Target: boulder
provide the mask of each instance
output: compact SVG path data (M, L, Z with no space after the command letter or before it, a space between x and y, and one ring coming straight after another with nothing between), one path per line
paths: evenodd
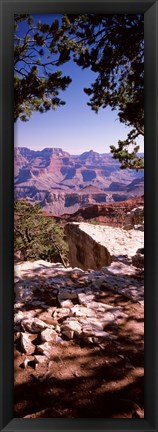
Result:
M71 308L73 305L72 301L68 299L64 300L60 300L60 306L63 308Z
M68 339L73 339L74 335L77 336L79 336L80 335L82 331L81 324L76 320L65 320L61 326L61 330L62 334L68 337Z
M109 226L94 225L92 224L83 222L79 223L74 222L66 224L65 231L69 247L69 256L71 267L79 266L83 269L100 269L104 266L110 266L112 262L121 259L121 260L131 258L135 254L137 249L143 246L144 237L143 232L132 229L130 232L122 229Z
M41 332L41 340L44 342L56 341L57 336L58 338L56 331L49 328L47 328Z

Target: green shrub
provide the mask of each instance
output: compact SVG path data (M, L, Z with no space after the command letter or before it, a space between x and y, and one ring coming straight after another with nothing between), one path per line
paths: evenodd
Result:
M55 221L53 217L49 217L44 215L39 204L37 202L34 206L24 200L16 200L14 206L14 248L15 252L21 252L23 260L34 260L41 259L46 260L52 262L63 262L64 265L68 263L68 248L67 244L64 239L64 231L62 227Z

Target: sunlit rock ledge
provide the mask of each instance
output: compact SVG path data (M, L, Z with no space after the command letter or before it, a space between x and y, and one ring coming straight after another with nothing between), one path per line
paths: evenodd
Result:
M106 226L100 226L82 222L81 223L75 222L66 224L65 231L69 247L69 253L70 265L73 267L77 266L83 269L99 269L105 266L109 266L113 261L120 260L126 263L130 263L133 257L137 252L137 250L144 247L144 233L133 229L128 231L118 228Z

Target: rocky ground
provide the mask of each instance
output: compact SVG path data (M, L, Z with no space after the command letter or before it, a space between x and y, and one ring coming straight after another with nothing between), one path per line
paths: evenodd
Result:
M100 270L82 270L78 268L64 267L60 264L54 264L42 261L20 263L15 266L15 395L15 417L36 418L143 418L144 414L143 406L144 360L144 307L143 268L139 269L133 266L131 261L127 263L115 261L108 267L104 267Z

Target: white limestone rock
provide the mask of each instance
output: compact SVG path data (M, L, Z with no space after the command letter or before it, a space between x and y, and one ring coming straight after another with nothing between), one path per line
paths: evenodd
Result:
M46 342L42 344L37 346L37 350L39 354L41 354L45 356L49 359L53 357L53 348L51 343L50 342Z
M48 361L45 357L46 356L40 355L34 355L35 363L40 364L46 364L47 360Z
M108 266L115 260L119 259L120 256L125 257L131 257L135 254L137 249L143 245L144 238L143 232L132 229L131 233L120 228L110 227L109 226L93 225L89 223L81 222L82 223L74 222L66 224L65 231L69 246L70 262L72 266L79 265L83 269L99 269L104 266ZM134 215L137 216L135 211Z
M74 335L76 336L80 336L81 332L82 332L82 328L80 323L76 320L66 320L62 323L61 328L61 330L62 334L66 335L69 339L73 339Z
M62 318L67 316L71 316L73 315L70 308L69 308L63 307L65 308L56 308L56 309L53 313L53 318L58 320Z
M21 322L21 326L24 331L27 331L31 333L39 333L43 330L49 327L45 322L37 318L31 318L28 320L29 319L25 319Z
M109 337L109 333L106 332L97 328L93 325L85 325L82 330L81 337L82 337L84 338L85 336L88 337L107 338Z
M73 304L71 300L67 299L68 300L60 300L60 306L63 308L69 308L69 310L72 306L73 308Z
M103 330L104 326L104 321L102 321L98 318L88 317L86 319L86 323L90 325L91 327L91 325L96 329Z
M57 337L57 334L55 330L48 328L47 328L41 332L41 339L43 342L47 342L56 341Z
M19 310L16 314L15 312L14 319L14 324L18 324L21 323L21 320L24 319L24 313L23 312Z
M32 335L25 333L21 332L21 337L20 339L22 351L28 355L32 355L33 354L35 350L35 346L32 343Z
M86 293L88 294L81 292L83 293L78 293L78 300L81 305L87 305L85 306L89 305L90 301L92 301L95 297L95 295L94 294L90 294Z
M86 317L91 316L95 316L95 311L90 308L76 304L76 305L71 308L71 311L72 315L76 316L77 317L81 316Z

